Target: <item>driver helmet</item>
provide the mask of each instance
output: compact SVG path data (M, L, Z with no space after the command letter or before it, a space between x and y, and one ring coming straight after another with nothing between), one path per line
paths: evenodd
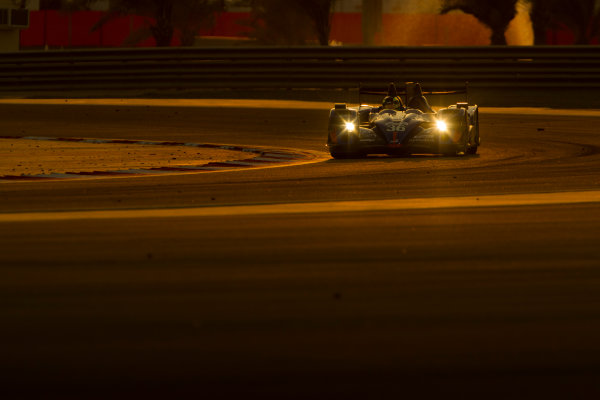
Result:
M383 99L382 104L383 109L395 109L394 98L390 96L387 96Z
M384 110L385 109L400 110L400 111L404 109L403 103L400 97L398 96L393 97L391 96L386 96L383 100L382 105Z

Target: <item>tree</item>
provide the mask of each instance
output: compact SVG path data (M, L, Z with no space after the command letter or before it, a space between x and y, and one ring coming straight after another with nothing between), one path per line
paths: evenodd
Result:
M252 30L249 35L255 39L260 43L270 45L302 45L306 43L310 36L312 30L309 29L310 21L306 15L302 13L292 4L278 0L252 0L252 19L250 23Z
M382 24L383 2L382 0L362 0L362 19L363 41L364 45L374 45L375 43L376 34L381 30Z
M214 17L217 13L225 10L225 6L224 1L220 0L214 1L200 0L180 0L180 5L173 8L173 25L181 31L181 44L184 46L193 46L195 37L201 28L214 25Z
M40 10L55 10L72 11L85 10L89 9L90 5L96 2L96 0L40 0Z
M548 29L558 29L561 25L565 26L574 34L575 40L575 44L590 44L594 38L597 38L600 33L600 1L596 0L572 0L567 3L556 0L529 0L531 4L530 16L533 27L535 44L546 44L546 33Z
M110 3L109 12L92 29L98 29L107 22L115 18L132 14L145 16L153 21L145 31L138 32L138 37L142 37L147 33L154 37L157 46L161 47L170 46L175 28L179 28L182 33L182 45L191 45L199 27L208 20L212 19L215 12L225 10L224 0L115 0Z
M251 0L253 20L251 25L254 29L253 36L262 43L271 44L299 45L305 44L315 37L321 45L328 45L331 26L331 10L336 0L291 0L287 1L275 0Z
M331 29L331 11L335 0L295 0L300 9L302 9L307 16L312 20L320 45L327 46L329 43L329 37Z
M482 23L491 29L491 45L506 45L505 33L511 20L516 16L516 4L518 0L490 0L486 1L476 0L442 0L442 4L441 15L454 10L459 10L476 17Z
M40 10L56 10L61 8L62 4L62 0L40 0Z

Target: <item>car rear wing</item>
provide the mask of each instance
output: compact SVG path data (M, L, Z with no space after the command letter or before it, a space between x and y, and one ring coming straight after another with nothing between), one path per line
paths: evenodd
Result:
M379 90L372 88L364 86L360 83L358 93L359 97L359 106L362 104L361 99L361 95L368 95L391 96L391 97L402 96L404 97L405 103L408 103L408 93L406 89L402 90L398 90L394 82L391 82L388 86L388 90L386 91ZM468 82L465 82L465 89L453 90L429 91L421 90L422 95L443 95L466 94L466 101L468 104ZM405 86L409 83L405 83Z

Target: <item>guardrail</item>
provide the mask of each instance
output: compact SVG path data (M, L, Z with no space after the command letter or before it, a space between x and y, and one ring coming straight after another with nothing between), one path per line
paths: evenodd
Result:
M472 88L579 88L600 87L600 46L478 46L474 47L264 47L119 49L21 52L0 55L0 83L3 92L147 89L211 89L292 88L341 89L356 88L360 83L364 86L380 86L390 81L420 81L424 87L446 89L461 87L467 81Z

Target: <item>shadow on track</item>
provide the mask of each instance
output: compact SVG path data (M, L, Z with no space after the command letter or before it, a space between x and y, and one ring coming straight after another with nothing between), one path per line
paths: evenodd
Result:
M358 158L336 159L332 158L324 162L329 163L351 163L371 161L386 163L392 163L400 161L405 161L417 163L433 160L443 160L466 161L480 158L479 154L459 156L447 156L435 154L416 154L412 155L371 155Z

